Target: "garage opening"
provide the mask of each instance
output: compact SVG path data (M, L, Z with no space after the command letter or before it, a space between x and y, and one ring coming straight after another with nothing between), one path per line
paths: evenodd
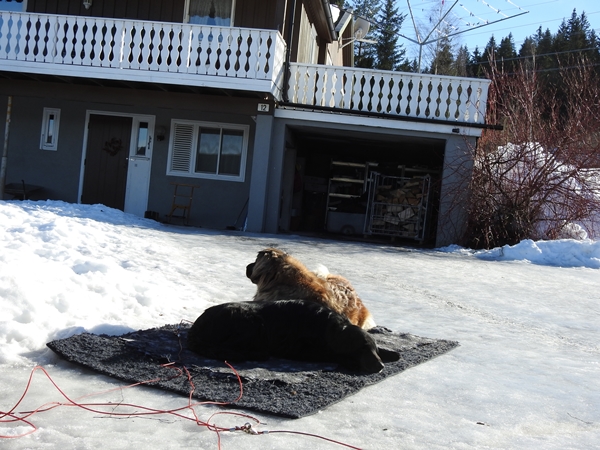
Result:
M444 140L372 133L368 134L345 130L317 129L309 127L288 127L280 226L282 231L324 234L332 237L385 239L427 246L434 243L439 203L439 195L445 144Z

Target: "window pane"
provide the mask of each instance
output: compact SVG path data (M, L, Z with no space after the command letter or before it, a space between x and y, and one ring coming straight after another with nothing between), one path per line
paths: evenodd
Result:
M146 151L148 139L148 122L140 122L139 124L136 151L136 155L141 156L146 156Z
M189 23L206 25L227 26L231 26L232 2L234 0L190 0L189 11Z
M198 147L198 151L196 157L196 164L195 171L198 172L212 173L217 174L217 163L219 154L220 142L220 128L200 128Z
M239 175L240 173L241 160L243 144L243 131L239 130L223 130L221 156L219 164L219 174L232 175Z
M55 122L55 118L54 114L50 113L48 116L46 132L45 143L50 145L53 143L54 137Z
M41 134L40 137L40 149L45 150L57 150L57 145L59 132L60 110L52 108L44 108L43 110Z

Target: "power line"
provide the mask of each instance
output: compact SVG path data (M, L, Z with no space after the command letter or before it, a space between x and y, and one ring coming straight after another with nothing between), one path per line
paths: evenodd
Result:
M537 69L529 70L527 71L537 73L552 72L566 70L586 68L591 68L600 66L600 63L590 63L592 64L575 65L560 67L541 69ZM503 72L504 74L509 75L514 75L519 72Z
M511 58L504 58L500 59L504 62L526 59L535 58L540 58L546 56L551 56L563 54L595 50L597 51L600 50L596 47L589 47L591 48L579 49L567 50L555 52L541 54L537 54L524 56L519 56ZM483 61L472 63L471 65L489 64L491 62L489 61Z
M517 26L504 28L496 30L497 31L510 30L510 29L526 27L527 26L533 26L537 25L541 26L541 24L546 23L552 22L561 21L565 20L564 16L563 18L551 19L539 22L535 22L527 24L519 25ZM588 16L595 14L600 13L600 11L594 11L596 12L589 13L585 13L587 18ZM470 36L484 34L484 32L479 32L481 33L475 33Z

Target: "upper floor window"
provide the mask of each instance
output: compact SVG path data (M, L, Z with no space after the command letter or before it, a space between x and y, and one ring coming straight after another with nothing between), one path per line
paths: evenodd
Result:
M26 0L0 0L0 11L7 11L26 12Z
M172 120L167 175L229 180L234 181L244 181L244 177L248 142L248 133L249 127L245 125L199 122L180 120Z
M40 149L45 150L57 150L57 149L60 115L60 109L48 108L44 108L43 112L41 136L40 145Z
M188 6L187 10L188 14L187 21L192 24L223 26L233 26L233 16L235 0L188 0Z

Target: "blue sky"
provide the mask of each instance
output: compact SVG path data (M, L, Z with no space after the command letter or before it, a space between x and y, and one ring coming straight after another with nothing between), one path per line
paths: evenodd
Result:
M543 30L549 29L552 33L556 32L563 19L569 19L574 8L579 16L584 11L591 26L600 36L600 1L596 0L459 0L447 17L449 22L456 26L457 31L470 30L459 34L454 38L454 42L467 45L471 53L477 45L482 50L493 34L498 42L512 32L517 52L525 38L532 35L541 26ZM429 23L428 19L431 15L432 8L441 5L442 0L409 0L417 23ZM414 29L410 15L408 15L402 26L401 33L410 38L415 38ZM418 45L406 39L400 38L399 42L408 50L407 54L412 55L418 52ZM407 0L397 0L397 6L401 14L410 14ZM456 0L444 0L445 8L452 6ZM505 19L496 23L475 28L478 25L483 25L485 21L492 22L500 19Z

